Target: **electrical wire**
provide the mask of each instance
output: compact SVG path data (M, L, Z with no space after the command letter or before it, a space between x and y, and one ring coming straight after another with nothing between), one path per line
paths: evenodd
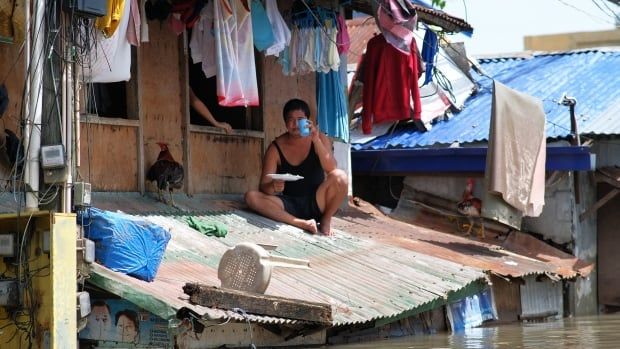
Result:
M581 9L571 4L570 4L563 0L557 0L557 1L566 6L584 14L595 20L602 22L606 24L614 24L613 22L609 22L609 21L605 19L592 14Z
M596 0L592 0L592 1L604 14L609 16L613 18L616 21L620 21L620 16L617 15L606 3L606 1L603 1L603 3L607 9L607 10L602 7ZM608 9L611 13L611 14L607 12Z

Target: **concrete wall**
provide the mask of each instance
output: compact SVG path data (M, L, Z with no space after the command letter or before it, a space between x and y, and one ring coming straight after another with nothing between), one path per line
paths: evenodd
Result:
M553 51L559 51L595 47L616 46L620 45L620 29L615 30L588 32L581 32L558 34L548 35L524 36L524 50Z

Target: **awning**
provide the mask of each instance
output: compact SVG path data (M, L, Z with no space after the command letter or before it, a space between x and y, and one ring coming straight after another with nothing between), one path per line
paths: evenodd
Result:
M468 147L466 148L427 148L372 150L365 150L351 151L352 170L355 175L407 175L419 173L485 173L487 147ZM595 157L586 146L547 146L546 170L573 171L589 171L595 169Z

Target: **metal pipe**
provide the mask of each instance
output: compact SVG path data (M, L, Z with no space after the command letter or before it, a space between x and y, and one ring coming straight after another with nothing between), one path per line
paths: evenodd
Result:
M73 98L74 87L73 66L73 58L71 52L71 42L66 48L66 58L65 62L66 78L66 85L65 89L66 93L66 112L63 113L63 119L65 130L65 140L66 142L64 146L66 151L66 168L67 174L65 182L63 186L63 212L67 213L71 211L71 192L73 181L73 131Z
M44 33L44 12L46 0L39 0L34 2L36 6L34 13L34 18L33 29L31 33L31 48L29 64L29 97L28 102L29 106L25 125L24 134L26 155L25 172L26 200L26 210L38 210L39 200L38 196L39 192L39 160L41 140L42 98L42 88L44 57L43 53Z

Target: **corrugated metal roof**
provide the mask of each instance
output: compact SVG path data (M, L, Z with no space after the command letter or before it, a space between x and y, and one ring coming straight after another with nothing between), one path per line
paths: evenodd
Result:
M240 197L214 198L206 194L177 200L181 210L171 209L163 210L148 197L144 198L134 193L94 193L93 200L97 207L137 214L160 211L165 213L146 215L147 219L170 229L172 237L155 281L148 283L95 265L91 281L96 285L120 296L164 318L169 318L182 308L187 308L205 318L214 319L232 318L242 321L242 317L237 313L191 305L182 290L184 283L194 282L218 286L217 271L219 259L228 248L245 241L279 246L275 253L285 256L310 260L311 270L287 269L275 269L266 294L332 304L335 326L367 322L375 320L387 322L404 314L410 315L440 305L451 292L462 291L484 279L484 270L503 276L520 276L532 274L547 274L555 278L571 277L579 274L574 257L561 255L553 248L542 243L537 245L528 240L512 239L510 246L504 247L441 232L450 230L435 220L430 226L413 225L354 209L345 210L332 220L336 233L335 237L314 236L288 225L279 223L234 207L241 207ZM224 238L205 237L187 226L183 218L191 212L202 219L216 220L226 224L230 233ZM296 325L301 322L294 320L252 315L251 321ZM532 254L520 255L509 250L519 248ZM189 209L202 206L206 208L202 210Z
M374 17L369 16L368 16L351 19L346 21L351 45L347 57L347 64L357 64L365 50L368 42L373 36L380 33L380 31L376 25Z
M457 32L472 33L473 29L471 25L462 19L448 14L443 11L433 8L430 4L420 0L410 0L418 14L419 21L441 27L446 31L457 33ZM366 14L373 15L373 10L373 0L351 0L351 7L355 10Z
M169 318L179 309L184 307L213 319L231 317L243 319L238 314L200 307L190 304L181 288L188 281L218 286L217 269L220 258L227 249L241 242L250 242L277 245L276 253L285 256L310 260L311 270L277 268L273 270L271 282L265 294L317 302L328 303L332 305L335 326L367 322L396 316L420 308L432 302L448 298L449 293L463 289L474 282L486 278L481 270L369 239L360 238L337 229L335 237L314 236L288 225L281 224L245 211L228 212L199 215L200 219L216 220L225 223L230 231L225 238L206 237L188 227L182 216L149 215L147 219L169 229L172 236L155 281L150 283L135 279L95 265L92 281L96 285L119 295L165 318ZM284 323L292 320L256 316L254 321L263 322Z
M508 237L495 235L488 232L488 238L481 240L474 240L461 236L454 222L449 221L446 217L418 210L413 211L413 206L409 207L401 200L395 213L399 220L376 214L371 220L366 216L351 215L347 217L341 217L349 223L345 229L349 232L359 234L400 246L414 252L430 255L484 270L500 276L521 277L528 275L546 274L555 279L570 278L589 275L593 266L578 259L524 233L512 232Z
M570 134L570 116L568 107L557 104L564 94L577 99L576 110L578 117L578 129L582 135L616 135L620 133L620 51L601 49L542 54L534 54L529 58L520 57L510 58L483 59L479 62L487 75L514 89L542 99L547 118L547 137L552 138L564 138ZM353 145L353 150L426 147L459 143L485 142L488 138L492 96L492 80L473 72L472 74L481 88L477 95L471 97L465 104L465 108L448 120L437 122L429 132L419 132L408 126L399 127L394 132L377 138L363 145L359 144Z

